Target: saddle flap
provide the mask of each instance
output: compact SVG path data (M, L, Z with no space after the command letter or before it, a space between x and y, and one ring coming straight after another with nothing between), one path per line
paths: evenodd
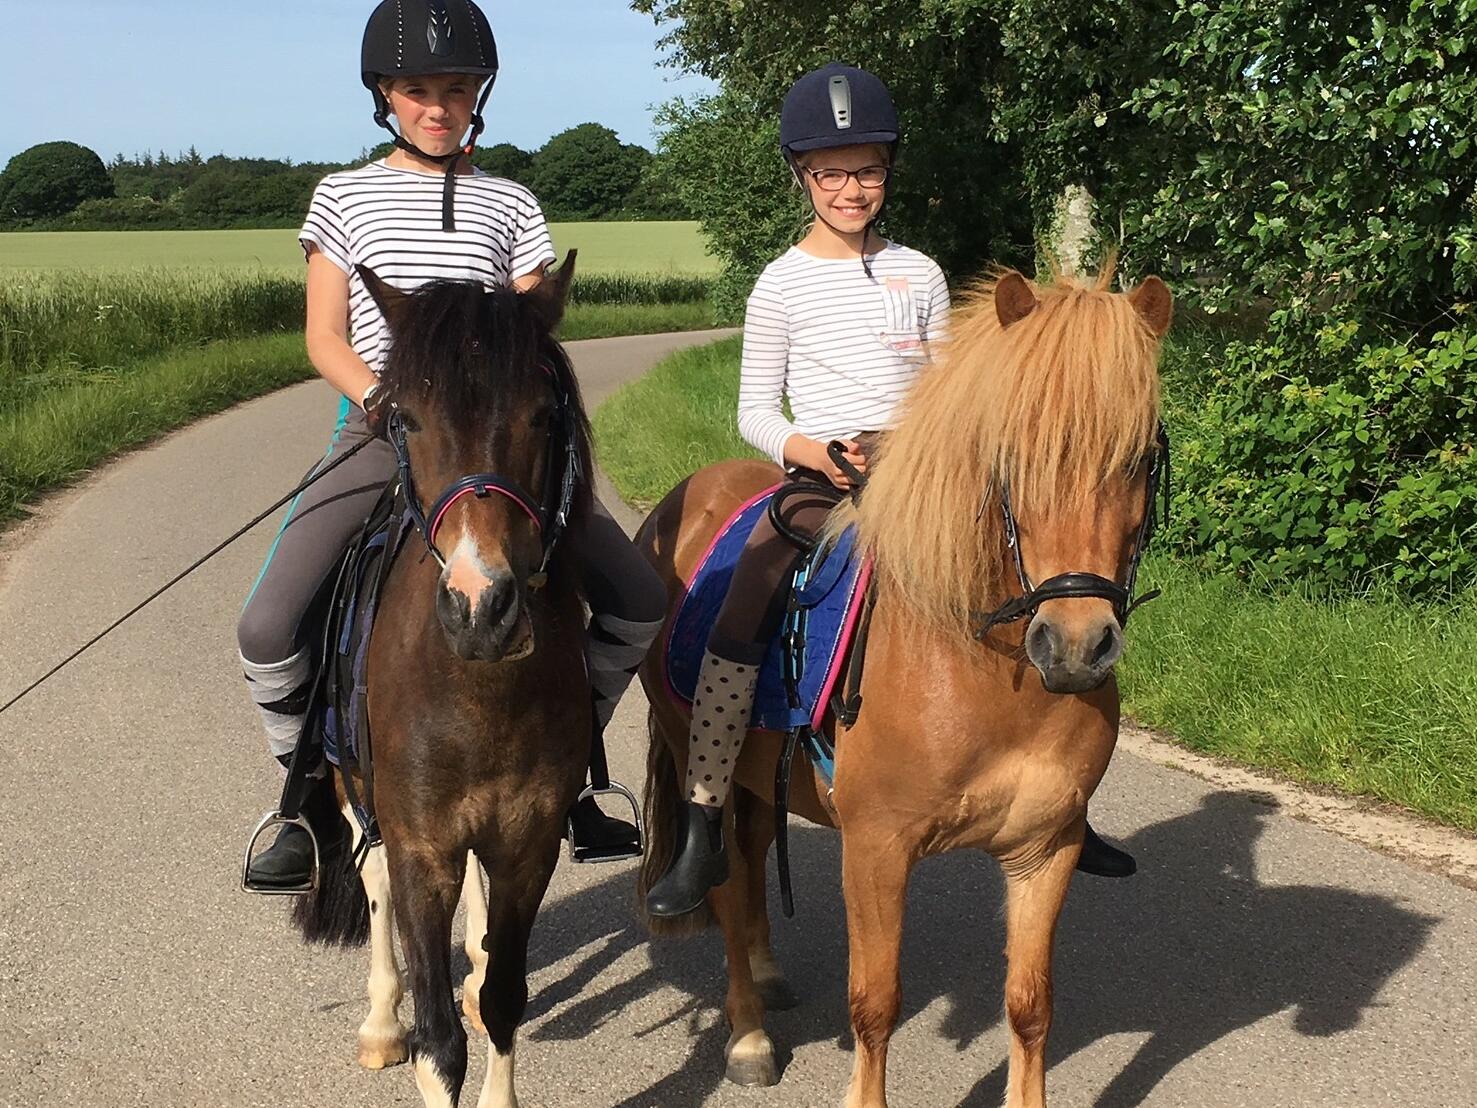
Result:
M801 677L801 707L792 708L784 677L783 652L779 636L770 644L761 668L750 727L782 731L806 724L817 726L823 721L849 645L855 633L869 580L868 568L853 557L854 541L849 534L819 554L823 578L805 587L806 624L805 665ZM729 588L737 561L753 528L765 512L774 489L767 490L740 507L717 534L696 570L669 629L664 655L669 692L677 701L690 706L707 640Z

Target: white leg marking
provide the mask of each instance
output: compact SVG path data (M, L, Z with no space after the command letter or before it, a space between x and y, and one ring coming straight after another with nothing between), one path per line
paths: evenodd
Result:
M403 997L401 973L394 950L394 923L388 867L383 845L369 851L361 875L370 906L370 972L368 980L369 1012L359 1029L359 1064L365 1068L378 1069L404 1062L407 1056L405 1030L398 1020L398 1009ZM346 807L344 811L352 829L353 844L356 849L362 836L352 812Z
M455 1104L449 1091L443 1083L438 1070L427 1058L421 1057L416 1059L414 1066L417 1087L427 1108L455 1108Z
M477 1104L477 1108L519 1108L514 1085L514 1058L516 1047L515 1043L505 1056L493 1048L489 1049L487 1070L483 1086Z
M488 910L487 896L483 886L480 865L475 854L469 852L462 896L466 907L465 951L472 968L463 981L463 1010L468 1020L479 1032L486 1033L486 1028L480 1013L480 996L488 963L488 956L482 945L487 932Z

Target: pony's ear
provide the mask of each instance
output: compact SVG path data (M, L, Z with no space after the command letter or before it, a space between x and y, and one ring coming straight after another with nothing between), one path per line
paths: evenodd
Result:
M1027 280L1017 271L1011 269L999 279L995 287L994 300L997 316L1003 329L1029 315L1039 304Z
M546 272L542 280L525 294L540 312L549 330L554 330L562 319L574 276L577 251L572 249L567 254L562 265L553 273Z
M1130 302L1156 338L1162 338L1167 332L1171 323L1173 307L1172 295L1166 284L1158 277L1151 275L1143 280L1129 295Z
M410 295L395 288L377 276L372 269L359 263L355 268L358 274L386 319L392 333L397 331L410 299Z

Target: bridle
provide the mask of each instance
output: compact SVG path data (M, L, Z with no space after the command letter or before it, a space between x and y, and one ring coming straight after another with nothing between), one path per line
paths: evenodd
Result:
M1110 601L1120 626L1125 626L1133 610L1160 595L1158 588L1134 597L1137 575L1142 558L1160 521L1158 506L1161 486L1163 495L1163 520L1168 521L1170 508L1170 443L1162 422L1158 427L1156 447L1147 459L1144 514L1136 537L1123 585L1091 572L1072 571L1056 575L1038 585L1033 584L1024 566L1018 524L1013 511L1008 481L1002 480L1000 502L1004 519L1005 541L1012 554L1022 595L1008 600L989 613L971 613L981 625L973 632L976 640L983 640L996 625L1010 623L1035 615L1041 604L1056 599L1098 598Z
M425 511L415 487L406 439L407 431L405 416L396 408L389 413L386 426L388 439L395 453L402 493L409 513L435 561L444 569L447 562L434 544L437 531L452 506L469 496L482 499L495 494L512 501L533 523L541 537L542 551L539 567L526 584L537 589L547 582L548 567L557 543L568 526L575 493L584 474L579 452L577 429L569 392L551 365L544 365L555 395L555 408L548 435L542 500L536 498L514 479L491 473L476 473L456 479Z

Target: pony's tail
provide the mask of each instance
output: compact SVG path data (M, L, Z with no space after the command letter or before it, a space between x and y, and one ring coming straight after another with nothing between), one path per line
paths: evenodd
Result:
M692 912L680 917L654 917L645 911L645 898L650 888L667 870L675 854L679 809L682 795L672 751L665 739L655 711L648 709L649 748L643 807L647 845L638 880L639 908L651 933L656 936L677 937L698 933L713 924L712 914L706 902Z
M307 943L343 947L363 946L369 937L369 914L367 897L353 861L348 824L337 809L333 776L331 771L317 783L305 807L318 840L320 859L319 881L316 890L297 898L291 918Z

